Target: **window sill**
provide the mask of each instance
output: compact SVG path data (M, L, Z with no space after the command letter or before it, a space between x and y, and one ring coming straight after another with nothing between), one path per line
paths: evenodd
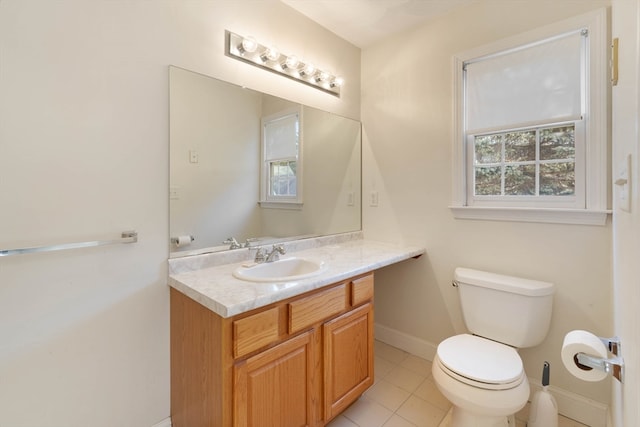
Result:
M561 209L543 208L506 208L484 207L456 206L449 206L455 219L487 220L525 222L567 224L604 226L607 221L607 217L611 214L610 210Z
M284 202L264 201L259 202L261 208L274 209L300 210L303 208L303 203L295 202Z

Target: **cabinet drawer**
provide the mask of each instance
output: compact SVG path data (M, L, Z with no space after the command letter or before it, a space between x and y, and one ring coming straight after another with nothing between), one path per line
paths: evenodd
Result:
M374 277L372 273L368 275L352 281L351 290L351 302L352 306L358 305L364 302L369 301L373 299L374 291Z
M289 303L289 333L294 333L322 320L344 311L347 307L346 298L346 283L327 290Z
M277 340L279 336L278 322L279 316L278 307L270 309L233 322L233 339L234 357L239 357L265 346Z

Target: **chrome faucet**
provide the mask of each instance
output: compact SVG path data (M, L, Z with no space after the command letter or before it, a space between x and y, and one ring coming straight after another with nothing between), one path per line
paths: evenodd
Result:
M256 249L256 254L254 260L255 263L258 264L264 263L266 258L265 259L265 254L262 247L256 247L254 248L250 248L250 250L252 249Z
M279 259L279 255L284 255L286 252L284 245L280 244L274 244L271 251L266 256L265 262L271 262L276 261Z
M284 245L280 244L274 244L271 251L267 253L264 251L263 247L252 247L248 249L256 249L256 254L254 260L255 264L267 263L276 261L279 259L279 255L284 255L286 252Z
M229 244L230 245L229 249L234 250L232 249L237 249L242 247L242 245L240 245L234 237L230 237L221 243L225 244Z

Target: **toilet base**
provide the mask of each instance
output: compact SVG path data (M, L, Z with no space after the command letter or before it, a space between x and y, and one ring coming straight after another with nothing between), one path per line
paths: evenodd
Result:
M513 415L508 417L506 416L500 416L496 417L473 414L454 406L452 410L450 427L515 427L515 418Z

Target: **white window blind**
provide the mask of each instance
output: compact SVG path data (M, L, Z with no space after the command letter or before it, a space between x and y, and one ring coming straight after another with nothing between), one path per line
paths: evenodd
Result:
M265 161L280 159L296 159L298 155L298 118L297 114L292 114L277 119L268 121L264 123L265 147Z
M468 133L506 128L533 123L540 123L581 118L583 110L584 55L583 36L580 32L575 32L495 55L477 59L465 63L466 80L466 128Z

